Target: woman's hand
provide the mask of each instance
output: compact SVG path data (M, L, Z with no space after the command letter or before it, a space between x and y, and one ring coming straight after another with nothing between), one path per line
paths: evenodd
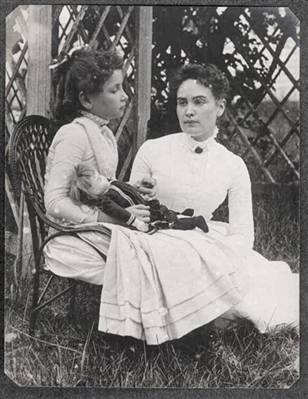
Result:
M128 211L137 218L142 221L146 223L149 223L150 221L150 207L142 204L137 204L139 205L134 205L126 208L127 212Z
M155 193L156 180L150 177L143 177L143 178L135 183L134 186L143 197L147 200L149 200L155 198L156 192Z

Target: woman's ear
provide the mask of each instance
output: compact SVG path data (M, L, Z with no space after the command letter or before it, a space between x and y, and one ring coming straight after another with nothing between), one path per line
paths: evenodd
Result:
M80 104L88 111L91 111L92 107L92 103L90 99L85 93L84 91L80 91L78 96Z
M219 99L217 103L217 117L221 117L223 114L225 110L226 106L226 99Z

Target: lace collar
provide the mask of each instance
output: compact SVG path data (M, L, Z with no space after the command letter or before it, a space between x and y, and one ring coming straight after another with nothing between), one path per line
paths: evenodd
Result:
M183 133L183 138L182 143L183 147L184 147L195 153L200 154L209 151L209 150L216 142L216 137L218 133L218 128L216 127L214 132L212 136L205 140L200 142L194 139L189 135L185 133Z
M81 115L86 117L88 118L97 124L100 128L107 125L109 122L109 120L104 119L92 113L83 110L79 112Z

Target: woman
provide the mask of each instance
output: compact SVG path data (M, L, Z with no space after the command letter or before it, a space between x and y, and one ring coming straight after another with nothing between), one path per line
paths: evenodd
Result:
M283 262L270 262L253 250L254 232L250 180L246 165L240 158L215 141L217 131L216 122L225 110L229 84L227 78L214 66L186 65L179 70L172 83L171 88L176 95L176 110L182 132L147 141L140 148L134 162L130 182L134 183L144 176L152 177L157 183L156 188L157 198L169 207L179 212L188 207L195 209L196 213L203 215L209 224L209 233L193 232L194 237L190 240L213 273L224 273L223 268L230 268L238 283L238 298L228 298L224 301L219 301L219 296L213 295L212 300L218 304L218 308L208 309L212 313L208 320L222 316L227 318L240 317L250 318L262 333L284 323L297 326L299 314L299 298L298 275L292 274L287 264ZM229 224L211 221L212 214L223 201L228 194ZM196 314L199 319L207 317L198 313L198 304L190 312ZM216 246L216 256L211 259L209 254ZM193 233L181 233L184 241ZM222 296L226 294L227 288L219 287ZM190 316L195 329L199 324ZM178 279L180 275L174 274L174 280ZM187 270L192 266L187 263Z
M118 221L109 217L97 208L75 204L70 197L70 181L76 165L82 162L109 178L114 178L118 162L117 144L113 134L107 125L110 120L121 117L125 109L127 98L122 86L123 80L122 69L123 61L116 52L95 51L86 46L78 49L74 49L68 54L64 54L51 67L54 73L53 82L56 89L55 95L54 114L55 119L65 122L55 135L49 151L46 168L45 183L45 203L47 214L58 221L77 224L103 222L118 223ZM45 257L48 267L56 274L66 277L74 278L98 285L103 284L104 268L101 258L91 246L77 238L70 236L54 238L45 248ZM98 233L82 233L82 237L93 245L105 255L109 245L109 237ZM129 208L130 212L144 222L149 222L149 211L146 205L136 205ZM138 186L141 191L151 195L151 191L138 182Z
M131 182L135 182L141 175L150 176L157 181L156 190L158 198L170 205L174 206L176 210L189 205L196 213L204 215L206 219L210 220L214 211L224 200L227 194L229 202L229 225L219 226L228 229L229 236L252 247L254 234L250 180L246 165L241 158L217 143L215 139L218 132L216 121L224 113L229 87L229 83L226 77L213 66L188 65L182 68L171 83L171 90L176 93L177 113L181 128L183 133L169 135L159 139L149 140L143 144L136 156L131 175Z

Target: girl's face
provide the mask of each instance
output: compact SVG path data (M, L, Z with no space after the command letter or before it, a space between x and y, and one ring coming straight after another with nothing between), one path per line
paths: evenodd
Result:
M217 118L222 115L225 109L225 99L217 100L214 96L211 89L201 84L196 80L192 79L188 79L181 84L177 92L177 106L176 108L177 114L182 131L188 134L197 141L203 141L212 136L215 130Z
M111 76L104 84L101 91L97 93L88 95L89 105L88 110L94 114L104 119L110 120L119 118L122 116L126 106L127 98L128 98L122 87L123 81L123 77L122 70L115 70Z
M106 193L110 186L110 183L107 178L100 174L96 172L89 178L90 185L91 184L89 188L87 188L87 192L89 196L97 197L102 195Z

